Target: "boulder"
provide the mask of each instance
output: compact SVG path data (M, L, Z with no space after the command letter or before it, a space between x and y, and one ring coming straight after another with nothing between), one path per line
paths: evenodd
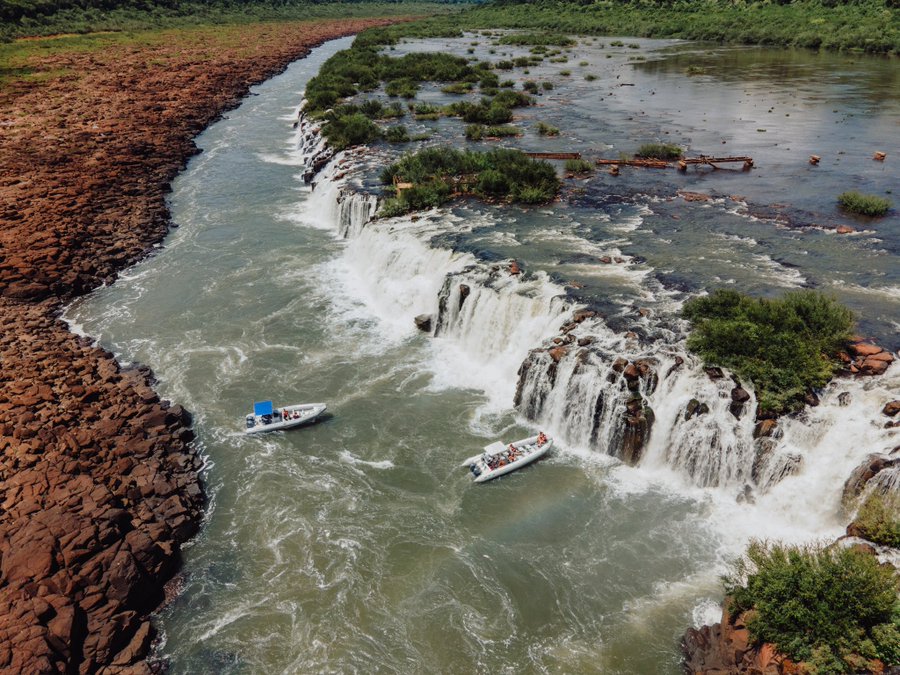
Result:
M893 417L900 413L900 400L895 400L888 403L883 407L882 412L885 415L889 417Z
M844 485L842 496L842 503L848 507L862 494L869 482L879 473L888 469L900 470L900 454L890 453L892 454L870 453L851 473Z
M873 344L860 342L860 343L851 344L847 347L851 354L858 356L866 357L883 352L884 350L880 347Z
M432 314L422 314L415 317L414 320L415 325L418 330L428 333L430 333L432 326Z
M702 403L696 398L690 400L685 409L684 420L687 421L696 416L701 416L708 413L710 409L706 403Z

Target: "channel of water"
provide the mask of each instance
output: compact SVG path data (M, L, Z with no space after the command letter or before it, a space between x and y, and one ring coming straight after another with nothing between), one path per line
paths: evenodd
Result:
M313 192L302 180L310 128L292 129L304 85L327 57L351 43L346 39L328 43L268 82L197 140L203 151L176 180L170 204L176 228L158 253L68 310L69 322L128 361L150 364L160 379L160 393L193 410L211 499L205 528L186 550L182 593L159 617L172 672L679 672L678 639L686 626L718 618L719 575L753 535L806 541L837 536L846 520L838 506L842 481L861 457L897 440L877 425L881 402L900 388L896 367L881 380L836 383L809 414L786 423L779 453L801 457L800 471L770 486L755 486L756 504L740 503L747 420L732 420L723 407L692 427L680 423L684 404L699 391L715 402L721 394L689 363L685 374L663 379L651 398L658 420L642 464L629 468L593 445L575 421L579 395L593 406L598 383L577 382L549 397L537 420L562 443L539 465L486 486L473 486L458 462L495 438L518 439L536 428L512 403L521 362L580 306L603 308L606 319L583 326L607 352L669 360L683 330L674 317L686 294L721 283L764 294L806 285L832 289L862 314L864 330L897 348L899 218L853 223L862 233L842 238L826 229L785 225L846 222L829 204L842 184L883 192L896 184L897 172L864 156L877 145L894 158L899 119L895 68L880 60L639 40L640 50L613 49L602 40L583 40L566 65L538 65L527 77L557 84L517 118L526 133L511 143L534 151L567 146L614 157L642 141L668 137L703 151L724 148L757 158L758 171L697 175L641 173L568 182L562 202L542 209L505 209L469 203L411 218L370 222L374 166L397 151L383 147L325 168ZM253 400L270 397L278 403L326 400L332 414L321 423L300 431L248 439L240 427ZM414 132L429 129L435 142L460 143L460 122L408 123ZM434 338L415 330L414 315L439 312L442 293L450 309ZM712 192L714 202L687 205L672 196L677 188ZM468 38L399 46L467 52ZM530 130L537 119L563 128L562 139L544 139ZM816 149L825 159L817 175L801 162ZM508 276L502 262L515 257L526 274ZM440 103L448 97L427 86L419 98ZM629 328L641 331L639 344L621 337ZM687 64L704 66L700 76L685 75ZM460 283L471 289L459 305Z

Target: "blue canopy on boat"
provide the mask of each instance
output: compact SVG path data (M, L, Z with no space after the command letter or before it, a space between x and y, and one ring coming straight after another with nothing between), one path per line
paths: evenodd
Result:
M274 410L273 403L270 399L269 401L257 402L254 403L254 414L258 416L268 415L272 415Z

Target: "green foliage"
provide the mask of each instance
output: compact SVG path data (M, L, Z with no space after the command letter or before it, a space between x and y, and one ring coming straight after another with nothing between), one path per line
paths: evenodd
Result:
M388 96L393 97L399 96L404 98L411 99L415 97L419 87L418 83L408 78L403 78L396 80L390 80L385 86L385 92Z
M687 346L700 355L708 364L728 367L741 378L753 382L761 410L782 413L802 408L802 397L809 389L823 387L835 372L835 355L849 339L853 323L852 313L832 297L813 291L797 291L786 293L781 299L756 299L731 290L717 290L708 296L693 299L684 305L683 315L694 325Z
M591 74L587 74L584 79L587 81L593 81L597 79L597 77L595 75Z
M388 128L385 133L384 136L387 141L394 143L406 143L412 140L405 125L396 125Z
M538 91L538 83L532 80L528 80L523 83L523 90L533 94L536 94Z
M509 125L495 126L487 126L479 124L470 124L465 129L465 137L470 140L479 141L485 138L496 138L513 136L517 136L521 133L517 127Z
M542 89L545 91L550 91L554 89L554 86L552 82L547 81L543 81L541 84Z
M405 155L381 172L381 181L387 184L397 181L413 183L413 187L402 191L393 199L387 201L381 212L396 215L405 212L438 206L448 201L454 193L471 194L486 198L525 203L546 203L554 198L559 188L559 180L553 167L547 162L534 160L517 150L499 148L485 153L461 151L446 147L425 149L413 154Z
M667 160L679 159L683 154L683 149L679 146L671 144L655 143L648 143L640 146L635 156L643 158L649 158Z
M322 131L331 146L338 150L357 145L370 143L381 137L380 129L368 117L361 113L356 112L348 115L340 115L330 114L326 119L327 123L323 127Z
M591 173L594 169L594 165L587 161L582 159L569 159L565 161L564 167L566 171L573 173Z
M438 106L429 104L419 103L414 106L413 111L414 115L417 120L431 120L431 121L439 119L442 113L442 109Z
M849 212L857 214L876 217L884 215L891 208L891 204L888 199L872 195L863 194L856 191L847 191L838 196L838 202L840 207Z
M449 94L457 94L462 95L471 92L474 87L474 84L470 82L454 82L441 88L441 92Z
M894 570L881 567L875 557L851 548L799 547L753 541L744 557L736 564L734 572L725 579L726 590L732 598L730 610L733 614L751 609L747 625L754 640L771 643L795 661L807 661L821 673L854 672L854 665L872 658L880 658L889 664L898 665L897 638L900 618L900 582Z
M542 136L558 136L560 132L559 128L546 123L540 120L536 126L537 133Z
M866 497L859 509L854 522L861 537L878 544L895 548L900 548L900 497L893 494L883 495L873 492Z

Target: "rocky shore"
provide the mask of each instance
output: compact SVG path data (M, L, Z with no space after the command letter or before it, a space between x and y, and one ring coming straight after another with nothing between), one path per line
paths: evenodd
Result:
M57 316L64 303L114 279L117 272L141 259L169 231L165 196L174 177L197 150L191 138L247 94L250 86L271 77L319 43L398 19L357 19L283 24L263 24L153 33L131 40L112 40L101 49L51 49L28 65L37 75L6 83L0 94L0 293L0 529L0 671L37 673L150 672L146 659L155 633L147 616L164 601L164 585L178 571L180 546L198 530L204 499L188 412L157 397L148 368L120 366L110 353L69 332Z

